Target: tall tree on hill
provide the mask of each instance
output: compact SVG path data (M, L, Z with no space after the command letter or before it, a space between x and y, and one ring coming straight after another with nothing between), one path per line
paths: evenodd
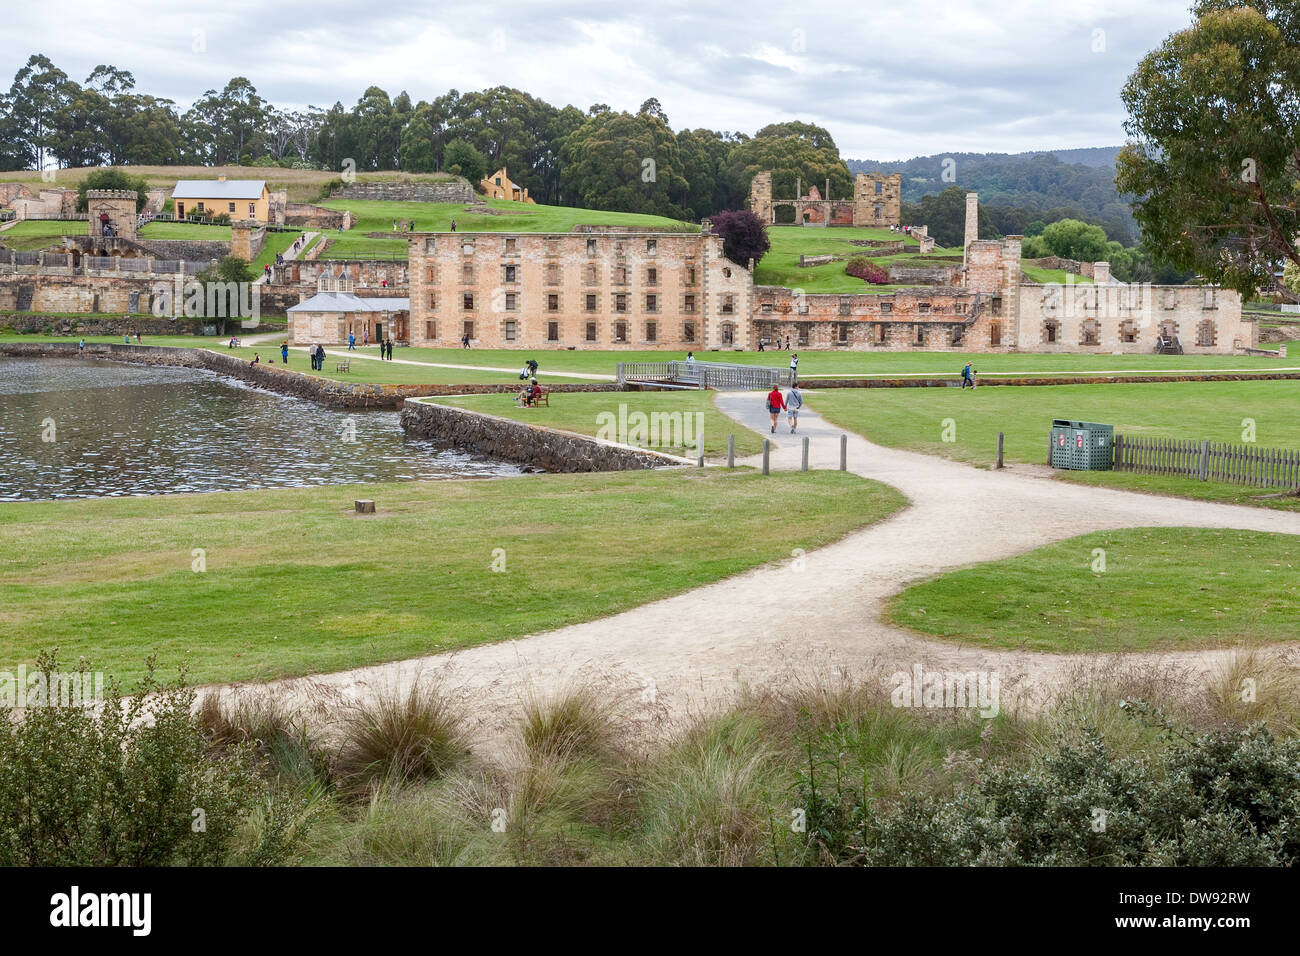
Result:
M538 201L555 205L563 204L567 201L561 167L561 149L566 139L582 126L586 118L577 107L569 105L557 111L548 124L544 139L538 172L541 178L541 190L532 194Z
M188 157L206 165L240 164L244 159L262 155L265 151L264 134L268 124L268 105L258 94L251 82L243 77L233 77L221 91L209 90L188 110L181 121Z
M437 168L437 157L434 150L434 133L429 117L428 107L417 108L415 115L402 131L400 150L400 167L404 172L417 173L435 172Z
M561 153L566 191L571 201L588 208L660 215L683 220L689 216L681 204L688 188L682 173L676 138L661 117L645 113L600 112L592 115L563 142Z
M463 140L453 140L444 151L444 162L443 171L462 176L473 186L477 186L487 174L487 158L471 144Z
M681 157L684 177L687 181L688 187L684 202L693 219L701 219L721 210L738 208L743 204L744 198L732 176L728 161L731 152L738 140L730 133L720 133L705 129L678 131L677 140Z
M43 169L50 156L55 116L75 94L78 87L45 56L37 54L31 56L24 67L17 71L6 99L12 150L22 162L21 168Z
M382 88L371 86L364 93L351 112L351 131L355 146L354 159L359 170L389 170L398 168L401 133L407 117ZM409 99L404 92L400 98L408 114L410 109Z
M1275 262L1285 260L1300 265L1294 241L1300 227L1300 11L1295 3L1273 0L1201 0L1191 8L1196 21L1143 58L1121 94L1129 115L1125 127L1131 138L1118 160L1117 187L1135 196L1134 211L1146 238L1178 268L1193 269L1248 296L1271 282Z
M544 189L549 172L545 166L552 155L547 142L557 111L553 106L518 89L500 86L485 91L466 93L457 102L450 124L451 134L472 143L484 156L490 171L506 166L512 180L529 189L530 194Z
M773 179L773 195L778 198L793 197L796 191L797 181L801 179L804 189L814 185L820 190L825 189L825 179L830 178L833 197L844 198L851 196L853 180L829 132L815 125L797 122L770 125L762 129L752 138L738 143L731 152L728 165L730 174L743 195L747 196L753 176L760 171L771 170Z

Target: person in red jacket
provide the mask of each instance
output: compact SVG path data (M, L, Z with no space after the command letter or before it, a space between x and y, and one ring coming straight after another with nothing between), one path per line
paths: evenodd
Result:
M785 410L786 404L782 394L778 385L774 385L771 391L767 396L767 405L771 418L771 432L774 433L778 420L781 411Z

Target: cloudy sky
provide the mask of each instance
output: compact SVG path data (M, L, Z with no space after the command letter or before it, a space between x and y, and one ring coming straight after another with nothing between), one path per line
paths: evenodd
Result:
M570 103L584 110L596 102L632 112L651 95L659 99L673 128L696 127L753 132L766 123L797 119L828 127L845 157L887 160L954 151L1003 151L1113 145L1123 142L1120 88L1140 57L1190 20L1187 0L953 0L826 2L675 0L498 0L494 3L415 0L278 0L76 0L10 1L0 71L5 84L31 53L42 52L78 82L101 62L134 72L140 90L171 98L183 107L236 74L249 78L263 96L282 108L354 103L368 85L429 100L451 88L465 91L503 85L518 87L559 107Z

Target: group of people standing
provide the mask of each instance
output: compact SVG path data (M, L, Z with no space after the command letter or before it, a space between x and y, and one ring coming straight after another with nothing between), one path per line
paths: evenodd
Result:
M763 351L768 350L769 344L767 338L759 338L758 351ZM771 343L772 350L782 350L782 342L779 335L773 344ZM790 336L786 336L784 343L784 350L789 351L791 348Z

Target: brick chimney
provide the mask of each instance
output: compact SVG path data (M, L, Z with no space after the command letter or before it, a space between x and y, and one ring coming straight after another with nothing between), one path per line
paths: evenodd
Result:
M1108 262L1095 262L1093 265L1093 278L1094 284L1108 284L1110 281L1110 266Z

